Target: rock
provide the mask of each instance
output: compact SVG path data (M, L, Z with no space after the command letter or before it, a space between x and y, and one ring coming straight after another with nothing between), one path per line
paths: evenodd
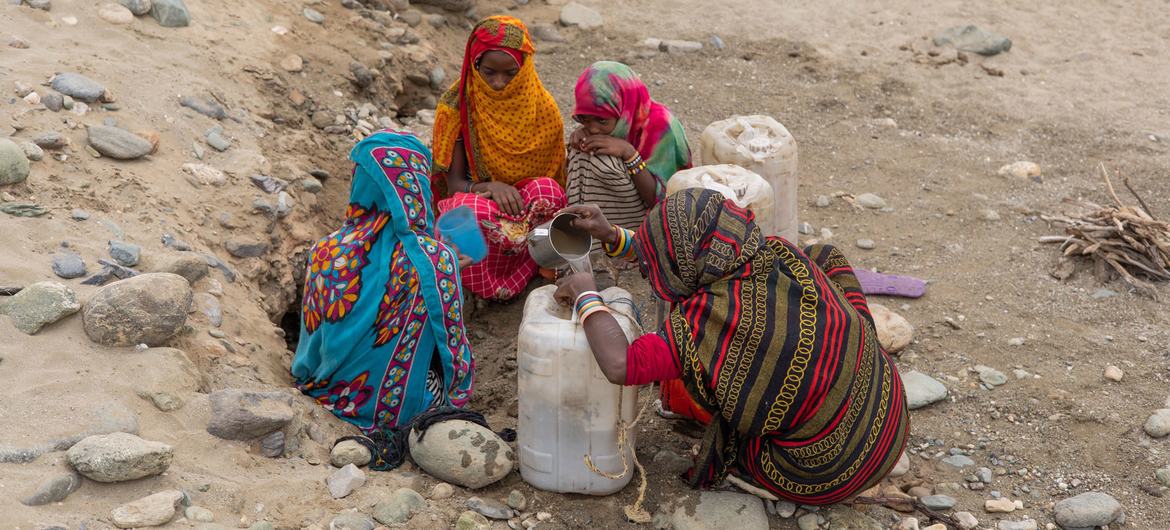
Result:
M138 265L140 258L141 247L138 245L116 240L112 240L108 242L108 253L118 264L128 267L133 267Z
M412 9L399 13L399 18L411 27L415 27L421 24L423 18L422 13L417 10Z
M24 142L19 145L29 161L41 161L44 156L44 152L42 148L31 142Z
M189 521L200 522L214 522L214 514L208 509L196 506L190 506L184 511L184 515Z
M1003 373L993 368L982 365L976 365L974 369L981 381L990 387L1000 386L1006 383L1008 380L1007 376Z
M162 27L185 27L189 25L190 21L190 14L183 0L153 0L153 4L150 11L151 16L155 18Z
M974 466L975 462L970 458L964 455L951 455L941 460L942 463L955 468L961 469L967 467Z
M125 529L158 526L166 524L175 516L177 508L186 496L181 491L173 490L166 490L118 507L112 511L113 521L116 527Z
M776 504L776 511L777 515L784 519L791 518L797 510L797 505L789 501L778 501Z
M48 281L34 283L8 299L6 303L0 307L0 314L7 314L17 330L32 336L46 326L56 322L80 310L81 306L74 291L65 285L55 282Z
M731 528L746 530L765 529L769 528L767 513L762 500L752 495L733 492L701 491L698 503L692 510L682 506L675 509L671 520L676 530L709 530Z
M70 215L71 219L78 221L82 221L90 219L90 215L87 211L80 209L73 209Z
M283 69L290 72L299 72L303 70L304 64L303 58L296 54L290 54L280 61L279 66Z
M559 31L555 25L551 24L535 24L530 27L530 32L533 38L539 41L560 43L568 41Z
M880 345L889 353L898 353L907 347L912 342L914 329L912 325L903 317L881 304L871 303L869 307L874 321Z
M991 484L993 480L993 473L991 469L986 467L982 467L977 470L976 475L979 481L985 484Z
M426 500L417 492L408 488L400 488L394 492L391 500L376 504L373 511L374 519L385 525L392 525L406 522L416 513L427 506Z
M49 111L58 112L63 108L63 102L64 100L62 95L56 92L50 92L42 96L42 103Z
M523 493L517 490L511 490L507 499L507 505L518 512L526 511L528 502Z
M928 495L920 498L920 501L929 508L935 510L948 510L954 507L958 502L952 497L945 495Z
M13 36L8 42L8 46L17 49L28 49L29 45L28 41L17 36ZM16 0L8 0L12 2Z
M231 141L227 138L217 131L211 131L206 135L205 140L208 145L219 152L223 152L227 150L231 147Z
M1123 521L1124 515L1124 509L1118 501L1108 494L1101 492L1088 492L1057 502L1054 508L1056 524L1067 530L1100 527Z
M868 209L884 209L887 205L884 199L877 195L872 193L863 193L855 198L856 203L861 206Z
M152 265L153 272L171 273L184 277L191 285L208 275L208 266L206 262L199 254L192 252L173 252L153 258Z
M227 175L222 171L209 165L194 163L186 163L182 165L182 170L186 175L187 180L196 186L204 185L221 186L227 183Z
M908 452L903 451L895 465L890 472L888 477L896 478L904 475L910 471L911 463Z
M276 530L273 524L266 521L261 521L256 523L255 523L248 528L248 530Z
M47 11L51 10L51 0L26 0L28 4L31 8Z
M362 467L368 464L372 458L372 456L368 448L354 440L345 440L336 444L331 451L330 456L330 461L333 466L340 468L350 464Z
M969 52L987 56L995 55L1010 50L1013 42L1005 36L985 31L973 25L951 27L937 34L933 39L935 46L950 46L964 52Z
M364 472L353 464L349 464L336 471L328 478L327 483L328 488L333 498L337 499L345 497L364 484L366 480Z
M1124 376L1124 372L1118 367L1113 365L1109 365L1104 369L1103 377L1108 380L1114 382L1121 382Z
M324 15L314 9L306 7L302 13L305 18L311 22L318 24L322 24L326 21Z
M912 410L921 408L946 398L948 394L946 387L938 381L925 374L915 371L910 371L902 376L909 408Z
M703 46L702 42L683 40L677 40L665 39L659 41L658 49L661 51L674 54L690 53L702 50Z
M168 273L148 273L121 280L104 286L96 291L85 305L82 314L85 331L92 341L109 346L130 346L140 344L155 346L164 344L183 329L193 297L190 285L183 277Z
M89 145L102 155L119 160L133 160L150 154L155 149L149 141L135 134L120 128L102 125L104 126L91 126L87 127Z
M471 497L466 504L468 508L473 510L490 519L501 520L511 519L515 514L511 508L499 501L492 499L483 499L479 497Z
M830 206L831 202L830 198L825 195L819 195L815 202L815 206L819 208L826 208Z
M1146 434L1154 438L1161 438L1170 435L1170 408L1157 409L1147 420L1144 426L1144 430Z
M1155 471L1155 478L1166 487L1170 487L1170 467L1166 467Z
M333 124L333 114L327 110L319 110L312 113L310 120L313 125L319 129L323 129Z
M28 506L40 506L62 501L82 486L82 476L76 473L69 472L53 476L42 482L33 493L19 502Z
M283 428L293 419L292 396L281 392L254 392L237 389L227 389L214 392L210 395L211 409L211 418L206 431L220 438L231 440L250 440Z
M73 279L87 275L87 269L83 260L79 255L71 253L62 253L54 256L51 266L53 272L59 277L66 279Z
M465 12L473 6L473 0L411 0L409 4L426 5L435 6L448 11L457 12Z
M1007 343L1010 346L1022 346L1026 343L1025 338L1021 337L1013 337L1008 340Z
M919 522L917 518L911 517L907 517L900 520L898 524L892 527L892 530L920 530Z
M984 504L984 509L989 513L1013 513L1017 508L1014 502L1006 498L999 498L995 499L986 500Z
M416 431L412 431L409 442L410 454L415 463L427 473L438 479L471 489L478 489L498 481L514 470L515 456L509 445L493 432L477 424L461 420L440 422L430 427L421 439Z
M987 221L997 221L1001 220L1001 216L997 211L989 209L982 209L979 214L980 219Z
M797 519L797 526L799 530L819 530L819 516L815 513L809 513L804 515L803 515ZM710 527L713 529L718 527ZM766 527L760 527L761 529Z
M693 467L694 463L692 459L669 450L662 450L655 454L652 461L659 468L671 474L680 474Z
M185 107L205 116L218 120L222 120L228 117L226 109L217 102L212 99L204 97L185 96L180 98L180 106Z
M1000 176L1010 176L1021 179L1037 177L1041 176L1041 171L1040 166L1032 162L1024 161L1019 161L1003 166L996 172Z
M559 20L563 26L576 26L584 30L588 30L597 28L603 26L603 19L600 13L593 9L585 6L576 2L571 2L562 7Z
M473 511L464 511L458 519L455 525L456 530L488 530L492 527L490 521L482 515Z
M263 256L269 249L269 243L267 242L254 239L233 239L225 242L225 247L230 255L239 258L247 258Z
M159 442L149 441L128 433L117 432L110 434L89 436L71 447L67 452L68 461L79 473L92 480L105 483L122 482L161 474L168 469L173 458L173 449L169 445Z
M86 102L95 102L101 99L106 92L106 88L99 83L85 76L75 73L61 73L56 75L51 79L50 84L51 88L64 95L69 96L76 100Z
M270 458L278 458L284 455L286 448L286 437L283 431L275 431L264 437L261 441L261 452L263 456Z
M151 0L119 0L119 3L130 11L136 16L142 16L148 14L151 10L153 3Z
M32 138L32 142L36 145L44 149L54 150L63 149L69 145L69 140L57 131L51 131L36 135Z
M301 180L301 186L303 190L309 193L316 194L322 191L323 187L320 181L319 182L316 178L308 177Z
M866 250L871 250L875 248L876 244L872 239L865 238L861 238L856 241L856 246L861 249Z
M131 24L134 20L134 14L126 7L119 4L108 3L99 7L98 12L98 16L107 22L118 25Z
M978 519L972 514L966 511L961 511L953 513L953 516L962 530L970 530L978 527L979 523Z
M6 185L17 184L25 181L29 175L30 171L29 159L22 148L8 139L0 138L0 186Z
M843 505L833 505L823 508L824 511L820 512L827 521L827 527L836 530L885 530L885 525L883 525L864 513L853 508Z
M1016 521L1006 520L1002 520L997 523L997 530L1038 530L1038 523L1034 520L1028 519L1026 520Z
M374 530L375 526L375 522L370 518L359 513L343 513L333 518L330 523L329 530Z

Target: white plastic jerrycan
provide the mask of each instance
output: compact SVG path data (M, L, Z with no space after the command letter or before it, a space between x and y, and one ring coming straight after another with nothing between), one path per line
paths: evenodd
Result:
M766 235L771 235L770 229L774 224L774 196L771 184L759 175L736 165L721 164L696 167L675 173L667 183L667 196L686 188L704 188L720 192L724 197L731 200L738 206L752 210L756 217L756 223Z
M797 242L797 145L794 138L784 126L771 117L762 115L734 117L712 123L703 131L700 141L701 161L705 164L735 164L760 175L771 184L774 197L775 216L773 226L760 225L767 235L778 235L792 242Z
M546 491L607 496L620 490L632 479L634 433L629 431L624 451L618 445L620 422L630 423L635 419L637 388L612 385L600 370L588 343L583 327L575 321L571 309L557 303L552 297L557 287L550 285L535 289L526 300L518 340L518 439L521 477L530 485ZM626 316L635 314L630 294L621 288L612 287L600 293L628 338L633 339L637 325ZM608 478L589 469L584 462L587 455L596 468L614 478Z

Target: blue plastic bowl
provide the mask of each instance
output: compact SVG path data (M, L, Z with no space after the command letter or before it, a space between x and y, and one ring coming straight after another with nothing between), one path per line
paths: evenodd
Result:
M436 225L441 240L446 242L457 248L458 252L472 259L473 263L477 263L485 258L488 251L486 243L479 224L476 219L473 210L466 206L459 206L445 213L438 218Z

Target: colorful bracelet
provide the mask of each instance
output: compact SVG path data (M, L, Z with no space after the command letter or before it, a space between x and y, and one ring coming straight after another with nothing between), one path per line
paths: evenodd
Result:
M634 235L633 231L622 228L615 225L613 227L617 232L617 240L612 244L603 244L603 249L608 256L615 258L633 259L634 253L633 245Z
M634 157L629 160L624 162L625 167L627 172L630 176L634 176L646 169L646 165L640 154L635 153Z
M601 313L612 313L610 309L606 305L603 305L584 312L580 314L578 318L579 322L583 323L590 317L596 314Z
M581 323L589 316L600 311L609 311L599 293L595 291L585 291L578 296L575 305L575 311L578 315L578 319Z

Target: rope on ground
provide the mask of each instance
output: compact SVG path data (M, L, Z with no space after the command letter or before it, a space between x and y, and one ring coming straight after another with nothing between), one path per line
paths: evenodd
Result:
M654 401L648 401L640 409L633 421L627 424L623 421L619 422L618 429L618 449L621 455L622 471L615 474L608 473L601 470L594 465L591 456L587 454L583 458L585 466L591 471L610 480L618 480L630 471L629 459L633 460L634 465L640 476L637 500L632 505L624 506L624 511L628 520L635 523L645 524L652 521L652 516L642 507L648 483L644 467L639 460L633 445L629 443L629 434L637 425L645 412ZM621 401L619 397L618 411L621 411Z

